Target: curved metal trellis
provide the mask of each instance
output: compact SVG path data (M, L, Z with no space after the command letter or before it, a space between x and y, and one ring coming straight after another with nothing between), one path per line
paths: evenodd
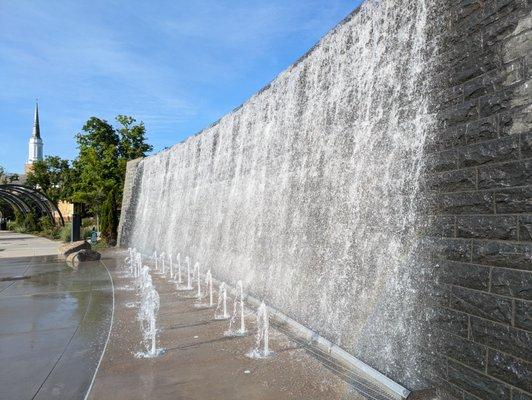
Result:
M29 186L12 184L4 184L0 186L0 197L8 202L12 207L17 209L24 214L27 214L36 208L43 214L48 216L50 220L55 222L54 213L58 214L60 224L64 227L64 220L60 211L50 198L40 191Z
M0 198L4 200L14 209L18 210L23 213L27 213L31 211L30 207L23 201L16 196L9 192L5 192L1 190L0 191Z

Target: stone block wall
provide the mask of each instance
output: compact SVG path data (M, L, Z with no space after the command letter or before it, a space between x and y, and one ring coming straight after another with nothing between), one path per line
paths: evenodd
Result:
M134 203L136 200L136 196L133 196L133 192L135 185L135 179L137 168L142 158L137 158L139 159L132 160L127 163L124 184L122 201L120 217L117 238L117 246L121 246L126 243L125 238L134 219L132 215L134 208Z
M433 141L428 146L428 186L432 217L431 236L431 250L442 302L437 314L444 360L439 371L443 386L458 399L532 400L532 132L532 86L532 31L531 2L524 0L462 0L449 2L443 47L435 100L440 123Z

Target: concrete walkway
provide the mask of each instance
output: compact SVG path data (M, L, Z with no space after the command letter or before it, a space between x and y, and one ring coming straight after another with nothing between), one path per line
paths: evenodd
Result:
M85 263L78 271L68 267L65 262L57 257L58 242L32 236L0 231L0 399L83 399L90 385L107 339L111 321L113 298L110 278L104 266L99 263Z
M121 269L123 252L115 251L106 252L101 262L84 263L75 271L56 255L58 243L28 235L0 232L0 399L100 399L273 400L341 400L348 399L384 400L389 399L352 372L277 328L271 328L270 347L275 353L272 358L257 360L248 358L246 354L254 345L255 319L252 310L247 310L246 323L250 334L244 337L228 337L224 335L229 322L213 320L213 309L197 307L189 292L177 291L175 286L159 275L154 274L154 282L160 295L161 305L158 317L158 344L166 352L155 359L139 358L135 355L144 350L138 318L138 297L134 281Z
M157 274L152 274L161 302L158 318L158 347L165 348L165 353L157 358L137 358L135 354L145 350L142 344L141 332L138 319L138 297L133 280L122 272L120 258L114 258L110 261L105 261L112 274L115 287L115 312L111 338L99 369L89 398L93 400L104 399L123 400L144 399L229 400L275 400L294 399L303 400L368 399L383 400L388 398L349 371L277 329L272 328L270 334L270 345L275 354L272 358L258 360L247 358L246 353L254 347L255 318L252 310L247 310L246 322L250 335L243 337L228 337L223 335L228 327L228 321L213 320L214 309L198 308L191 292L176 291L176 286Z

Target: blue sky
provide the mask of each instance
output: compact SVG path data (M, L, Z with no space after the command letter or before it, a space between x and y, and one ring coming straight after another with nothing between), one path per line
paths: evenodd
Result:
M49 1L0 0L0 163L10 172L21 172L27 156L27 142L31 134L34 100L39 97L42 136L44 141L44 153L71 159L77 154L74 136L89 117L96 116L112 121L117 114L131 115L145 123L149 141L157 152L202 129L243 102L301 56L327 32L359 5L360 0L185 0L141 2L129 0Z

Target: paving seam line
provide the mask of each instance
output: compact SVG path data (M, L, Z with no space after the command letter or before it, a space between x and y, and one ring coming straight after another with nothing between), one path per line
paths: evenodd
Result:
M108 268L105 263L101 260L98 262L103 265L107 272L110 279L112 291L112 309L110 325L106 341L99 360L95 370L90 384L84 397L84 400L87 400L93 386L97 374L106 351L108 343L110 339L111 332L113 328L114 321L115 301L115 292L113 279L111 274Z

